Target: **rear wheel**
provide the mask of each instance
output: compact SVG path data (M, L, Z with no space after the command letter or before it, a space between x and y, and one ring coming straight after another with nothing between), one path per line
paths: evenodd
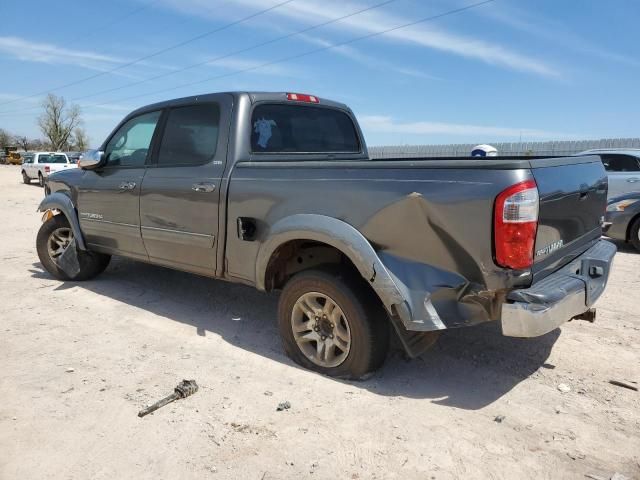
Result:
M38 181L40 186L43 187L44 187L45 181L44 183L44 178L41 172L39 172L38 175Z
M73 232L66 218L62 213L54 216L42 224L37 236L36 243L39 258L44 268L57 279L79 281L93 278L106 269L110 260L110 256L94 252L78 251L78 262L81 270L72 278L58 266L57 260L69 246L74 237Z
M23 169L22 174L23 183L28 184L32 183L30 178L26 173Z
M378 300L359 278L317 270L308 270L295 275L286 285L280 297L278 319L280 332L286 353L297 363L307 368L331 376L350 379L360 379L381 366L387 354L389 342L389 329L385 311Z
M640 252L640 217L635 219L630 228L629 240L632 245Z

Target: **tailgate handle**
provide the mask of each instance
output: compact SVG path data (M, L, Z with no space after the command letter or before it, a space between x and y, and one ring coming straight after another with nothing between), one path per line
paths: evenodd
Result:
M591 278L595 278L600 277L604 275L604 269L602 266L598 266L592 265L589 269L589 275Z

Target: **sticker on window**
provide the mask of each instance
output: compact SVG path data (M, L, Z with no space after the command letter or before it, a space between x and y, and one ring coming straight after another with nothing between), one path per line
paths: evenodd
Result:
M259 119L254 122L254 132L258 134L259 136L257 143L261 148L267 148L268 143L272 136L272 127L277 126L276 122L271 119L267 119L263 118Z

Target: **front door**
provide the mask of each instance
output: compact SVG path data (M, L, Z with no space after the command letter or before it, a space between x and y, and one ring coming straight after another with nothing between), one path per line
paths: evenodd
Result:
M218 211L220 184L225 164L227 145L227 130L219 127L230 123L231 97L222 93L218 102L192 103L173 107L167 111L164 129L157 153L144 178L141 193L140 212L142 237L150 260L156 263L207 275L213 275L216 267L216 251L218 227Z
M155 130L161 115L161 111L152 111L132 118L123 124L109 140L104 150L105 165L97 170L84 170L78 197L79 220L86 242L90 248L107 253L122 254L127 256L147 260L147 256L141 236L139 210L140 191L150 155Z

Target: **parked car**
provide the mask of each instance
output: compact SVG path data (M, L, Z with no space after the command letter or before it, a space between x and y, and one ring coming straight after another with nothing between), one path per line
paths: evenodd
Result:
M53 173L59 171L77 167L78 166L70 161L66 154L58 152L36 152L31 156L26 156L22 165L22 176L24 184L30 184L32 179L37 179L40 186L44 187L46 178Z
M66 154L69 159L71 163L77 164L77 163L80 158L82 154L81 152L66 152Z
M608 174L609 186L609 199L627 193L640 191L640 149L629 148L629 149L614 148L612 149L595 149L584 151L577 155L599 155Z
M35 243L44 269L60 280L86 280L105 270L112 254L252 286L262 290L281 290L277 320L286 353L306 368L342 378L360 378L383 363L393 328L410 356L417 356L434 343L439 331L500 320L504 336L533 337L547 333L570 319L593 319L592 305L604 290L616 246L601 238L601 220L606 207L607 177L599 156L543 158L370 159L359 127L351 110L345 105L309 95L286 93L219 93L179 99L147 106L130 113L97 150L83 155L79 169L51 174L46 183L51 192L38 207L45 215Z
M640 192L634 192L609 199L603 230L604 234L612 238L628 242L640 251Z

